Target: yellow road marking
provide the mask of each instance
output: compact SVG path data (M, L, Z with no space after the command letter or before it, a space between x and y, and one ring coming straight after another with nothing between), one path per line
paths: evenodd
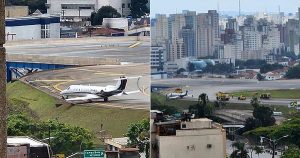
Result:
M129 46L129 48L133 48L139 45L140 43L141 45L141 42L137 42Z
M61 82L59 83L54 85L53 88L58 91L61 92L63 90L59 88L60 85L68 83L74 81L72 80L73 81L69 81Z
M142 91L143 94L147 96L151 96L150 95L146 93L146 89L148 89L143 86Z

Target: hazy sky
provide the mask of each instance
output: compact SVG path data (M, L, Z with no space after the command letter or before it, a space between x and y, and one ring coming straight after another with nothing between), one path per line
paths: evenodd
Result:
M151 8L151 17L158 13L163 14L177 13L181 13L182 10L186 10L197 11L198 13L205 12L210 9L218 10L218 3L220 12L225 11L234 11L238 12L239 0L150 0ZM300 0L241 0L241 8L242 12L278 12L279 5L281 12L290 13L296 13L300 4Z

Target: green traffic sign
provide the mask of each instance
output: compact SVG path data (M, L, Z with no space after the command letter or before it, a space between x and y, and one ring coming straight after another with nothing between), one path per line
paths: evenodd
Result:
M105 151L103 150L84 150L84 158L104 158L104 155Z

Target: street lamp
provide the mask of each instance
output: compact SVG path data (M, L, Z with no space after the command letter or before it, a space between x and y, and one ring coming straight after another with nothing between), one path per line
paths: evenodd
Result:
M270 142L270 143L272 150L272 158L276 157L275 156L275 151L277 144L278 146L278 141L289 136L290 135L287 135L283 136L277 139L272 139L264 137L262 137L261 135L260 140L261 145L263 143L263 139L264 139Z

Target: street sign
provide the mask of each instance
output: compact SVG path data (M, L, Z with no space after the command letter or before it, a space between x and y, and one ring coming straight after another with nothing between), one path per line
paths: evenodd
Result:
M104 158L104 155L105 151L103 150L84 150L84 158Z

